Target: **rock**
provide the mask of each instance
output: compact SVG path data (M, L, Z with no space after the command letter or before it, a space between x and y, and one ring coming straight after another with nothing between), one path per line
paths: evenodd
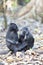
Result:
M42 62L38 61L34 61L36 62L34 64L38 65L42 65Z
M36 54L33 50L31 53L34 57Z
M35 53L43 54L43 50L37 49L33 51L37 52Z
M24 60L25 62L29 62L30 60L30 59L29 55L26 55Z
M39 29L34 29L35 33L38 33Z
M20 63L17 63L17 65L24 65L26 64L22 62L18 62Z
M31 49L35 50L39 48L40 46L37 42L33 45L35 46Z
M27 50L25 53L25 55L31 55L32 50Z
M0 65L8 65L8 63L5 63L7 62L0 59Z
M16 60L19 61L23 60L24 56L25 55L21 52L17 52L16 55Z
M9 63L10 63L14 62L14 58L12 56L8 56L10 57L7 57L6 61Z
M0 63L2 61L0 58Z
M13 63L9 64L11 65L17 65L17 63L15 62Z
M0 65L6 65L2 62L0 62Z
M5 61L3 61L3 63L4 65L8 65L9 64Z
M38 48L41 50L43 50L43 46Z
M43 58L39 61L43 62Z
M43 40L43 37L38 36L40 37L36 39L40 41L41 40Z
M3 55L8 53L9 51L9 49L0 49L0 55Z

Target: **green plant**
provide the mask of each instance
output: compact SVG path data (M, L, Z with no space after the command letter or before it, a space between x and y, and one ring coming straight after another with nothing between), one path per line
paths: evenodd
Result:
M29 2L31 1L29 0L24 0L24 2L28 3Z

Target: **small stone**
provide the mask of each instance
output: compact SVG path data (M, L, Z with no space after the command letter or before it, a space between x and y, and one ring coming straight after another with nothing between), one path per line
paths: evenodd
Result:
M43 62L43 54L41 54L39 59L40 59L41 62Z
M0 59L0 62L2 62L2 59Z
M35 57L31 60L36 61L39 59Z
M29 65L34 65L32 64L26 64Z
M35 50L39 48L41 46L36 42L33 48L33 50ZM36 43L37 43L37 44L36 45Z
M5 61L3 61L3 63L4 65L8 65L9 64Z
M31 55L32 50L27 50L25 53L25 55Z
M4 62L1 58L0 60L0 65L8 65L8 63L6 63L5 59Z
M16 52L16 56L19 57L19 56L23 56L23 53L21 52Z
M25 59L28 63L30 61L30 57L27 55L26 54Z
M4 55L8 53L9 51L8 47L7 49L5 48L6 49L2 48L0 50L0 55Z
M43 46L38 49L43 50Z
M25 55L21 52L17 52L16 55L16 60L19 61L23 60L24 56Z
M35 41L39 41L43 40L43 35L38 36L40 35L35 35Z
M25 65L25 63L17 63L17 65Z
M39 31L40 30L36 28L35 30L34 28L35 33L38 33Z
M17 65L27 65L27 63L23 61L19 61L18 63L17 61Z
M34 57L36 54L33 50L31 53Z
M43 58L42 57L41 62L43 62Z
M10 56L5 60L9 63L10 63L14 61L14 58L11 56Z
M39 36L38 40L43 40L43 37Z
M2 62L0 62L0 65L4 65L4 63Z
M39 35L42 37L43 37L43 34Z
M9 64L11 65L17 65L17 63L15 62L13 63Z
M38 65L42 65L42 62L38 61L35 61L35 64Z

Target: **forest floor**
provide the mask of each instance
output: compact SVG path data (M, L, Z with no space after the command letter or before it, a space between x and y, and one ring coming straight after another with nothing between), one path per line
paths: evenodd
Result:
M19 29L25 26L29 28L30 32L33 34L35 41L34 40L34 45L32 49L25 51L27 52L19 51L21 52L16 52L16 57L14 53L12 54L11 55L11 50L10 52L6 45L6 35L7 31L6 30L4 31L0 31L0 65L43 65L43 24L40 23L42 22L37 21L32 19L26 18L20 20L16 20L16 21L12 19L12 21L11 20L8 16L9 20L8 18L8 24L9 22L13 22L17 24L19 28Z

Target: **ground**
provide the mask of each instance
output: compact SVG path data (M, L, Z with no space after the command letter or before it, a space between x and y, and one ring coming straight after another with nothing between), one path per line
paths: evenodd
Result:
M6 36L7 30L3 31L0 31L0 65L43 65L43 24L41 24L41 22L31 19L27 18L26 18L22 20L16 20L15 23L18 25L19 29L24 26L28 27L32 34L33 34L35 41L34 40L34 45L32 49L25 51L27 52L20 51L22 52L16 52L16 57L14 53L12 54L11 55L11 50L10 52L6 45ZM14 20L12 21L14 22Z

